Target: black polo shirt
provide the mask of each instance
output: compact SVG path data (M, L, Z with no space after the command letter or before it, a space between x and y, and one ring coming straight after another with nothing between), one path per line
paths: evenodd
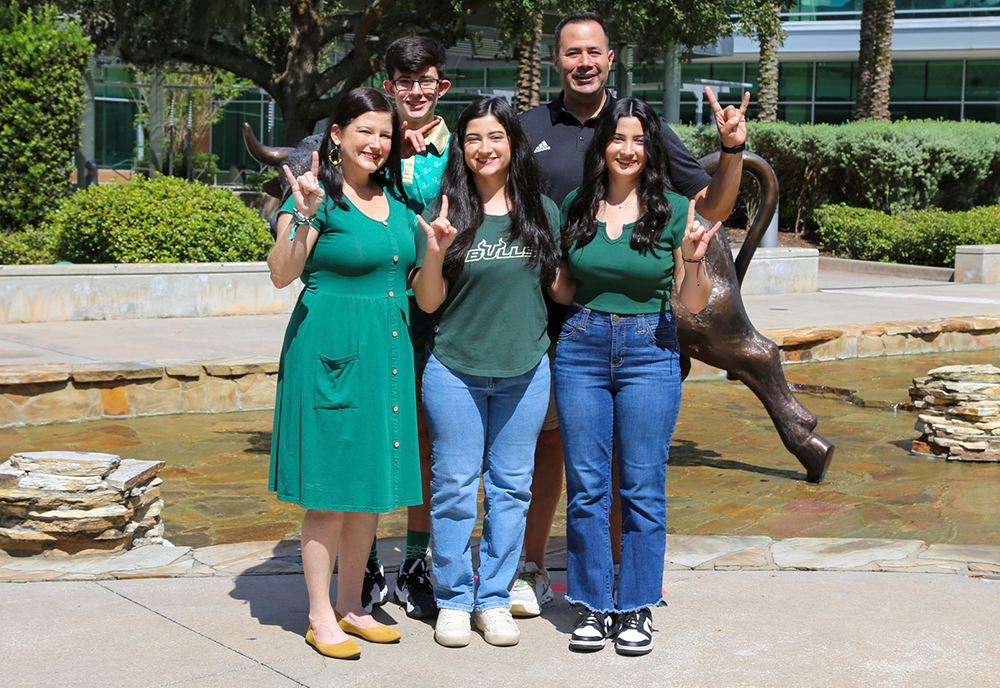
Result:
M528 135L536 157L548 186L545 193L560 206L567 195L582 183L585 153L594 135L597 116L581 123L563 107L563 92L555 100L532 109L520 115L520 120ZM661 119L663 138L666 149L667 176L677 192L690 198L707 186L712 179L697 162L672 129ZM598 116L612 107L615 100L609 92L605 104Z

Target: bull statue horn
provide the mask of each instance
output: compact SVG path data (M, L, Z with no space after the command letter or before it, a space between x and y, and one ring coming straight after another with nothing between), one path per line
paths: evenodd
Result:
M245 122L243 125L243 130L245 142L247 149L253 159L262 164L274 167L280 167L288 156L296 148L286 147L278 147L266 146L258 141L253 132L251 125Z

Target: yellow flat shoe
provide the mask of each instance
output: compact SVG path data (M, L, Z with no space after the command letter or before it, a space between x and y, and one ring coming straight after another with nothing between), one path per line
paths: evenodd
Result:
M306 642L315 648L322 655L332 658L354 660L360 658L361 650L353 637L339 643L331 644L321 643L316 640L313 631L310 625L305 637Z
M337 614L339 626L347 633L360 637L370 642L379 643L398 643L401 637L400 633L382 624L374 628L363 628L355 625L345 620Z

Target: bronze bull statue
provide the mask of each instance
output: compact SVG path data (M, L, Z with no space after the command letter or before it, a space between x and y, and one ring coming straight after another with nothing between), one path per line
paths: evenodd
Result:
M740 287L751 260L777 207L778 185L774 170L758 155L743 152L743 169L757 179L760 189L759 211L735 260L724 232L717 232L706 255L706 266L712 278L713 290L708 304L699 314L691 314L678 302L672 304L677 321L684 377L690 369L690 357L726 371L729 378L743 382L765 406L787 450L806 468L806 481L817 483L823 481L836 447L813 431L817 424L817 418L799 402L791 391L781 369L777 346L758 332L749 320L742 301ZM250 155L261 164L277 167L287 163L294 175L299 176L309 168L312 151L318 149L322 135L307 137L295 148L265 147L256 139L249 124L244 124L244 137ZM265 185L264 190L276 198L283 197L288 185L283 174ZM719 152L698 161L711 176L718 168Z

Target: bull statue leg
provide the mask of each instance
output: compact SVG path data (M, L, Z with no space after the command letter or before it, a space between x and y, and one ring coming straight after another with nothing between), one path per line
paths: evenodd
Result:
M817 424L817 418L801 404L790 390L781 368L777 346L754 328L745 310L740 293L740 283L776 207L777 199L777 181L773 171L760 157L744 152L744 169L756 177L761 187L760 211L736 260L732 256L727 239L721 231L713 238L706 256L705 265L712 280L713 290L707 306L699 314L691 314L676 300L672 305L677 321L681 353L726 371L730 379L738 379L751 389L767 410L787 450L794 455L805 468L807 481L817 483L823 481L833 456L835 446L813 431ZM710 174L717 168L718 158L716 154L700 161Z
M817 418L798 401L789 388L781 368L777 346L758 332L749 320L742 302L728 244L721 232L712 240L706 260L713 285L712 295L706 308L694 316L678 303L674 303L681 353L723 370L749 387L765 407L787 450L794 455L805 468L807 481L817 483L823 480L833 455L834 446L813 431L817 424Z

